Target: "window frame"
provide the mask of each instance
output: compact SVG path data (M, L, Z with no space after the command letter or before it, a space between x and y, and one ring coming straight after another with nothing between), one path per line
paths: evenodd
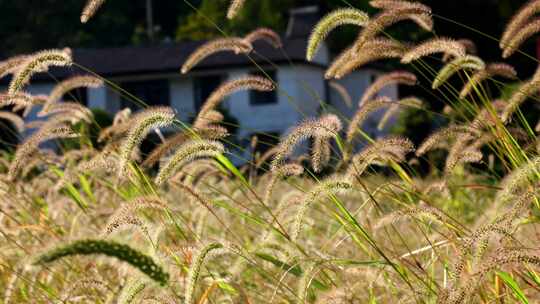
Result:
M213 91L221 86L227 78L227 74L209 74L203 75L193 77L192 84L193 82L193 107L196 114L199 112L207 98L211 95ZM202 93L202 88L200 84L205 78L213 78L213 80L219 79L218 83L212 91L208 91L205 98Z
M268 92L264 91L250 90L249 93L249 105L254 107L275 105L279 103L278 95L276 89ZM249 73L250 76L258 76L266 78L270 77L274 83L278 83L278 71L275 69L265 69L264 73L260 71L256 70Z
M89 102L89 95L88 88L84 87L79 87L65 93L60 100L65 101L70 101L80 103L81 105L88 106Z
M161 78L159 79L127 80L120 83L120 87L150 106L171 106L171 85L169 79L165 78ZM121 95L120 100L120 108L129 108L133 111L137 111L143 109L143 106ZM154 97L149 97L155 94L164 96ZM162 90L159 94L155 93Z

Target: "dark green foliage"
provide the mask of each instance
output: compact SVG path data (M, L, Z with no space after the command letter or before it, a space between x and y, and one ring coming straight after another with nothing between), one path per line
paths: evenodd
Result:
M434 115L422 109L408 108L401 113L396 123L392 129L392 133L402 135L410 139L414 143L418 145L421 141L429 135L434 127L436 127L436 123Z
M148 40L144 31L145 25L145 0L123 0L107 1L96 15L86 24L81 24L79 19L86 0L72 0L68 1L56 0L22 1L12 1L0 0L0 16L2 23L0 34L2 41L0 48L0 56L4 56L35 51L41 49L69 46L74 47L92 47L128 45L134 43L146 43ZM182 1L160 1L154 0L154 17L155 25L158 29L156 40L174 37L174 33L178 24L182 22L186 14L193 11ZM193 5L198 6L200 1L196 0L190 0Z
M84 146L100 147L100 143L96 142L99 136L100 131L112 124L112 118L110 114L103 110L99 109L92 109L92 113L94 118L91 124L84 123L82 122L78 123L73 127L76 132L85 135L80 137L72 139L64 139L60 140L62 146L64 150L80 149Z
M112 46L147 43L145 13L145 0L125 0L107 1L97 15L87 24L80 24L79 17L86 0L61 1L57 0L25 1L0 0L0 15L3 25L0 29L0 37L3 41L0 52L3 56L42 49L67 46L76 47L89 47ZM157 31L155 42L167 39L194 40L222 36L216 25L230 35L240 35L261 26L271 27L279 32L284 32L288 18L289 8L315 4L320 6L323 14L337 8L351 6L372 14L376 11L365 0L326 0L248 0L239 15L232 21L226 20L225 15L229 4L229 0L193 0L163 1L153 0L154 20ZM432 7L434 13L446 17L452 16L452 20L471 27L495 37L501 32L504 24L526 0L503 0L495 1L483 0L465 1L459 5L454 1L442 1L430 0L421 2ZM329 41L335 50L339 50L353 40L356 36L358 29L352 26L341 29L330 35ZM406 40L415 40L421 32L411 23L404 23L398 27L391 28L390 33ZM456 24L442 20L436 27L437 34L441 36L453 34L456 29ZM496 43L471 31L463 31L465 38L473 38L480 46L484 43ZM499 49L493 48L482 48L482 58L489 61L500 55ZM491 18L477 18L478 11ZM511 58L522 63L524 58ZM530 48L535 44L531 42L525 47ZM194 8L207 17L202 17Z
M242 9L236 17L232 20L226 19L226 14L230 1L228 0L203 0L198 12L191 13L184 22L181 22L176 33L177 40L201 40L214 38L223 36L223 31L229 35L242 35L247 33L258 27L268 27L280 32L284 32L287 19L286 14L276 12L284 12L288 8L293 7L295 1L291 0L267 0L247 1Z

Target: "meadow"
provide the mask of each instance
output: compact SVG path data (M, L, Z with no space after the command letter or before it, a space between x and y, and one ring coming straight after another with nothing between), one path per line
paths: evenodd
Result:
M483 62L473 41L435 35L424 41L397 41L384 30L407 21L430 33L434 27L431 9L421 3L398 0L373 0L369 3L380 12L371 16L350 6L325 15L313 30L306 52L306 60L312 60L329 33L349 24L359 28L357 39L335 59L324 75L330 80L338 79L374 61L398 60L403 68L383 74L365 91L351 120L330 109L299 124L281 138L278 144L239 167L231 163L227 126L219 105L240 90L272 91L280 89L266 76L251 76L227 81L209 97L192 123L178 121L174 108L151 106L133 114L128 108L116 113L112 124L93 134L94 112L77 102L61 98L74 88L119 87L95 74L77 76L61 81L49 95L32 95L25 91L34 74L45 72L54 67L75 67L70 49L54 49L12 57L0 63L0 78L11 77L8 89L0 95L0 117L9 121L18 132L33 130L16 148L2 152L0 159L0 296L4 303L448 303L540 303L539 198L536 188L540 177L540 124L532 126L521 108L534 103L540 84L540 69L533 75L519 77L513 66L502 62ZM419 86L427 80L431 86L423 89L445 92L447 105L439 114L449 121L416 146L401 134L372 139L361 127L371 113L385 109L380 127L408 110L429 111L429 102L413 95L397 101L377 94L388 85ZM254 41L259 40L281 48L280 36L270 29L260 27L244 37L225 37L210 41L194 51L178 72L187 73L216 52L233 52L240 56L249 56ZM531 0L513 16L498 41L503 59L512 56L529 56L518 49L540 30L540 0ZM84 24L98 12L105 0L90 0L80 18ZM141 143L152 134L163 139L149 155L140 151ZM233 19L245 1L233 0L227 17ZM349 101L348 93L334 81L330 85ZM23 120L34 109L39 109L37 121ZM254 137L250 148L264 144ZM175 130L166 139L160 130ZM147 103L132 96L133 102Z

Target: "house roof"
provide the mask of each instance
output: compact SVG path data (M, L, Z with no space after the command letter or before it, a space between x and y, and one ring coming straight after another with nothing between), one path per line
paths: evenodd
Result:
M75 49L73 53L75 62L103 76L110 76L147 73L179 72L180 68L190 54L207 41L192 41L186 42L137 47L133 46L117 48L91 49ZM242 66L254 66L254 61L258 64L283 64L298 63L321 66L321 63L310 63L305 60L305 54L308 38L314 25L319 21L319 10L317 6L308 6L289 10L289 22L286 33L282 38L283 49L276 49L263 41L254 42L254 51L247 56L242 54L238 55L231 52L220 52L205 59L195 67L193 71L235 67Z
M73 59L79 65L102 76L118 76L138 74L164 73L175 72L180 73L180 68L191 53L206 41L187 42L149 46L133 46L113 48L91 49L73 49ZM304 57L308 39L304 38L283 38L283 49L276 49L263 41L254 42L254 49L248 56L243 54L235 54L231 52L220 52L205 58L192 71L210 70L246 66L253 66L254 62L261 65L268 64L282 64L299 63L325 67L319 63L307 62ZM84 73L84 69L75 66L71 68L52 68L49 73L58 78L64 78L74 74Z
M49 74L57 78L65 78L75 74L85 73L85 69L105 77L144 74L180 73L180 68L186 60L188 56L206 41L190 41L175 43L165 43L149 46L131 46L111 48L91 49L73 49L73 59L78 64L70 68L51 68ZM319 12L317 6L311 6L291 10L287 30L282 38L283 48L277 50L264 41L255 41L254 49L248 56L243 54L235 54L231 52L220 52L206 58L194 67L192 71L212 70L238 67L270 64L275 65L305 64L324 68L324 64L313 62L306 62L305 57L305 52L309 35L314 25L318 20ZM32 80L50 80L50 75L42 74L34 76Z
M132 46L109 48L87 49L76 48L72 50L76 65L69 68L60 68L52 67L48 73L34 74L33 81L50 81L51 77L61 79L78 74L83 74L90 71L104 77L149 74L180 73L180 68L191 53L207 41L189 41L176 43L165 43L149 46ZM313 26L319 20L319 12L317 6L309 6L291 10L288 27L285 34L282 38L283 48L277 49L263 41L255 41L254 50L248 55L229 52L220 52L206 58L194 67L191 71L215 70L239 67L252 67L256 65L279 65L302 64L325 68L327 66L319 62L309 62L305 60L305 51L307 47L308 38ZM0 84L9 81L9 77L0 80Z
M286 37L308 37L312 32L315 25L317 24L321 17L318 6L308 6L292 9L289 12L289 20L286 32Z

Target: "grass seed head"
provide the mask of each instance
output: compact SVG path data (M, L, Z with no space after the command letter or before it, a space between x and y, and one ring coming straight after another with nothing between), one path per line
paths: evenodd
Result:
M72 242L62 246L57 247L38 256L34 263L40 265L51 263L65 257L77 255L90 255L99 254L116 258L129 264L137 268L143 273L161 285L167 285L169 278L169 274L164 271L161 266L157 265L152 258L126 245L111 241L86 239Z
M251 52L253 48L250 43L241 38L234 37L232 38L219 38L208 42L204 44L195 50L188 58L185 62L181 69L181 73L185 74L188 72L204 59L216 53L226 51L232 51L236 54L247 54Z
M344 9L339 9L329 13L317 23L312 32L309 39L306 55L306 59L309 61L313 60L318 49L329 33L336 28L343 25L355 25L361 27L365 26L369 20L369 16L365 12L352 8L346 8Z

